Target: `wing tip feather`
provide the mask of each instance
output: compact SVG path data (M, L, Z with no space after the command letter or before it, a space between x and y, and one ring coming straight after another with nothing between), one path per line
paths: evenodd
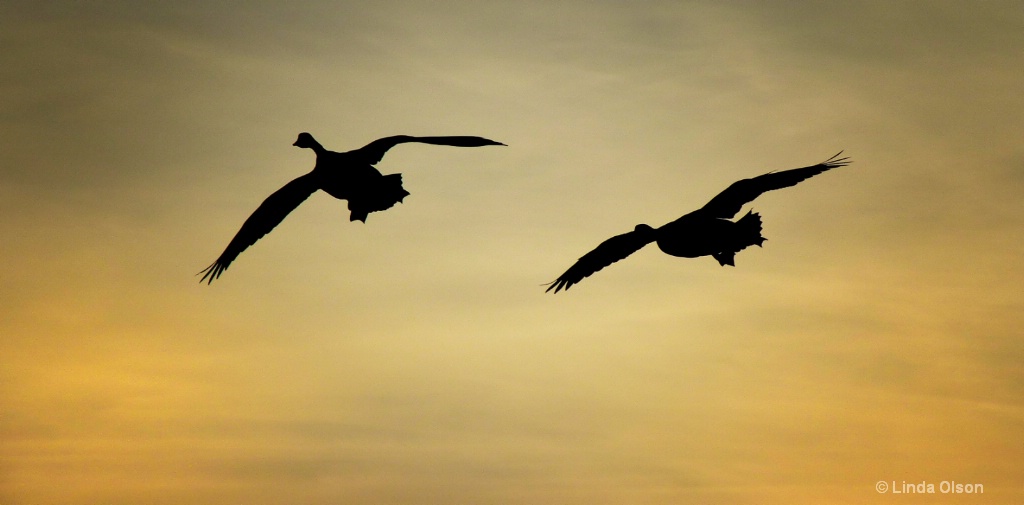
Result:
M227 265L222 265L219 260L196 274L197 276L201 274L203 275L199 282L201 284L205 281L209 286L216 279L227 269Z
M547 286L545 294L554 290L553 294L557 293L560 291L566 291L582 279L573 280L567 277L568 271L564 274L555 280L541 285L542 286Z
M845 150L842 150L837 153L824 161L825 162L820 163L830 169L850 165L852 162L851 158L847 156L839 158Z

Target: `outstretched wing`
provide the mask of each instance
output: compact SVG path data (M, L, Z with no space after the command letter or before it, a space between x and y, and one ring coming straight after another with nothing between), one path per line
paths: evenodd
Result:
M601 243L598 247L584 255L579 260L557 279L549 284L546 293L552 290L556 293L563 289L567 290L573 285L578 283L583 279L618 261L623 259L655 240L655 234L652 228L644 226L638 226L634 231L615 236Z
M221 275L238 255L282 222L287 215L319 188L312 174L307 174L293 180L267 198L244 223L218 259L211 265L199 273L204 275L199 282L207 281L208 284Z
M710 216L727 219L732 217L741 210L743 205L752 201L765 192L793 186L804 180L834 168L845 166L851 163L848 157L839 158L842 152L817 165L777 172L772 172L752 178L738 181L716 196L698 211Z
M399 144L411 142L461 147L477 147L493 145L505 145L505 144L484 138L472 136L444 136L422 137L400 135L378 139L363 147L350 153L360 155L368 163L372 165L378 163L389 149Z

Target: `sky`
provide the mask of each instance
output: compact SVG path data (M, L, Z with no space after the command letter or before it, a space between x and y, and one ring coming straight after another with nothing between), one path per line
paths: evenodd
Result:
M100 2L14 0L0 4L0 372L0 503L5 505L176 504L780 504L1021 503L1024 499L1024 161L1024 9L1019 1L813 2L646 1ZM290 145L305 130L329 149L343 152L389 135L480 135L508 145L473 149L415 144L396 146L377 166L384 173L401 173L410 196L400 205L351 224L344 202L316 193L208 287L194 275L215 260L241 224L267 195L313 167L313 153ZM745 205L763 215L766 244L737 254L735 269L712 260L669 257L652 245L555 296L543 288L599 242L644 223L658 226L696 209L737 179L821 162L842 149L854 162ZM971 485L971 495L942 492L950 482ZM919 484L934 486L928 497L905 496Z

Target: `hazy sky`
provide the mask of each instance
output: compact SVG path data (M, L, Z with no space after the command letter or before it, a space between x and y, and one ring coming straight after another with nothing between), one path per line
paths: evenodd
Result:
M1019 2L462 1L436 2L13 2L0 3L0 487L2 505L179 504L709 504L1024 503L1024 83L1024 6ZM542 288L599 242L643 222L658 226L700 206L736 179L820 162L843 148L855 163L755 200L768 243L739 253L735 269L706 258L672 259L651 246L556 296ZM409 144L393 148L378 166L385 173L401 172L411 196L392 209L351 224L345 204L319 192L249 250L211 287L193 275L212 262L264 197L313 166L313 153L290 146L301 130L341 152L387 135L480 135L509 145L474 149ZM876 482L935 485L928 498L876 492ZM968 496L940 493L942 481L984 485L984 494Z

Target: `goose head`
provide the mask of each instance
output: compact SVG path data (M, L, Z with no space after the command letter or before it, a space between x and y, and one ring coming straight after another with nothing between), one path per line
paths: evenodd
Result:
M292 145L302 148L309 148L315 150L320 147L320 144L314 139L312 135L306 132L303 132L298 135L297 139Z

